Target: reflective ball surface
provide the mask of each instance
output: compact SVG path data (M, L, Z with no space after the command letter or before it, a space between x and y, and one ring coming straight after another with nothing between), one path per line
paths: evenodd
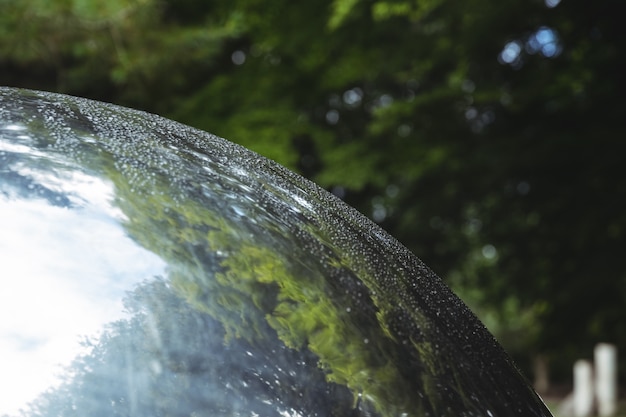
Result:
M0 416L111 416L268 417L550 416L547 409L483 325L431 270L383 230L321 188L269 160L225 140L157 116L117 106L56 94L0 88L0 268L3 284L0 296Z

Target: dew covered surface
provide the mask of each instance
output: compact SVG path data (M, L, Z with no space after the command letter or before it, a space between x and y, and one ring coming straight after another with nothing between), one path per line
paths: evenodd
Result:
M213 135L147 113L73 97L15 89L0 89L0 203L7 207L35 203L67 212L96 213L98 221L118 226L121 232L103 243L94 235L94 251L106 253L106 247L134 243L137 255L123 257L109 273L85 274L82 284L123 289L123 315L100 325L97 336L65 366L62 379L22 408L25 415L59 415L336 416L542 416L551 415L497 343L459 299L423 263L380 228L324 190L271 161ZM58 255L59 262L75 262L75 255L69 250ZM2 234L0 249L18 237ZM157 265L141 269L132 265L143 255L143 265ZM70 221L62 225L70 230L80 226Z

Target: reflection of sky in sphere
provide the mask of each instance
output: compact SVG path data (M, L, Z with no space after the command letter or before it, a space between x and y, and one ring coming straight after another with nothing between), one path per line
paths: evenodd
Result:
M36 182L61 191L80 207L72 209L51 205L44 199L8 199L0 194L0 226L4 239L0 240L0 263L2 267L3 287L0 294L0 356L2 363L0 378L0 392L12 394L0 397L0 413L14 413L40 392L55 383L55 375L79 353L82 336L96 336L103 325L122 317L122 298L125 292L141 281L163 273L165 265L159 258L143 249L126 236L119 222L121 213L110 205L112 186L97 179L81 174L74 174L61 180L54 176L45 176L39 172L26 172L22 170L19 174L26 175Z

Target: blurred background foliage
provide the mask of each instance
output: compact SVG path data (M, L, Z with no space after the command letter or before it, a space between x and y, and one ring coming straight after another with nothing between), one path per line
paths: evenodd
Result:
M568 0L469 0L460 3L447 0L325 0L295 2L283 0L0 0L0 84L66 93L138 108L172 118L245 145L311 178L372 218L424 260L465 300L523 367L530 371L532 358L548 358L554 379L568 379L572 360L591 355L593 344L604 340L626 349L626 222L625 105L626 39L618 0L587 2Z

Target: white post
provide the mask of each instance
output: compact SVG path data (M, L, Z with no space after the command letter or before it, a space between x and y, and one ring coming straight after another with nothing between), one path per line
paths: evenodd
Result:
M574 416L579 417L585 417L592 416L594 401L593 377L592 364L586 360L577 360L574 365L574 385L573 400Z
M598 412L599 416L605 417L612 416L616 413L617 403L617 348L613 345L605 343L597 344L594 350L595 374L595 386Z

